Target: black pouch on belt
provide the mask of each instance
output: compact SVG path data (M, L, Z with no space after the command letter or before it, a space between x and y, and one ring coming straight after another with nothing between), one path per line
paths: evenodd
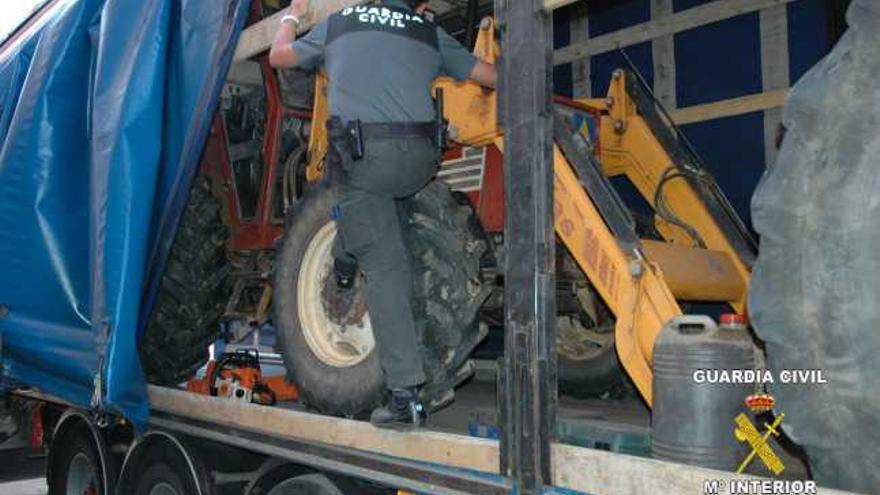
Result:
M352 169L353 161L362 159L364 155L364 146L361 129L361 124L360 120L356 120L345 123L338 117L333 116L327 122L328 139L330 148L328 155L328 160L333 160L335 163L327 165L336 165L336 162L344 172L348 172Z

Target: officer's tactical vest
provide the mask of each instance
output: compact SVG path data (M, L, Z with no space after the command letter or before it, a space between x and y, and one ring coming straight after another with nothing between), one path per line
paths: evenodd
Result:
M335 40L350 33L368 31L389 33L427 44L434 50L438 50L438 36L435 24L408 10L387 6L358 6L346 8L340 12L330 16L325 43L329 45Z

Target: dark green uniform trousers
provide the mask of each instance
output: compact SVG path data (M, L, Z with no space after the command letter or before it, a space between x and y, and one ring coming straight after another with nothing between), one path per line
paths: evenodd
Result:
M340 187L338 224L341 242L335 249L338 256L340 248L356 258L366 277L366 298L378 352L388 388L401 388L422 384L425 378L412 309L412 282L411 255L404 241L396 202L417 192L427 184L437 171L439 152L429 137L413 138L373 139L365 143L365 157L351 163L351 169L345 174Z

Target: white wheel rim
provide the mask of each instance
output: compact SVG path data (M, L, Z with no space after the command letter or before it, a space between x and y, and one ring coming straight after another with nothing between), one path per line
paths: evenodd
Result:
M297 298L298 316L304 337L312 352L324 363L331 366L342 368L354 366L365 360L376 346L368 313L364 312L362 317L355 324L342 324L332 320L325 307L323 292L326 283L334 283L332 269L333 262L332 247L337 231L336 222L330 222L320 228L310 242L303 258L297 282ZM363 290L359 281L357 286L350 290Z
M95 469L92 462L86 454L79 452L73 456L68 467L65 491L67 495L86 495L92 493L97 493L97 477Z
M560 315L557 319L557 348L559 353L572 360L583 361L593 359L608 351L610 347L614 345L614 332L601 332L595 327L587 328L575 318Z
M181 495L174 486L167 482L162 481L158 483L149 490L149 495Z

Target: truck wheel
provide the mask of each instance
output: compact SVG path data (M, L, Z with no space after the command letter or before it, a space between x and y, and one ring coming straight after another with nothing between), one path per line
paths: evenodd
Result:
M152 314L140 346L141 363L149 382L163 385L179 383L189 377L207 361L207 348L220 335L219 320L229 293L227 285L228 273L225 245L227 231L222 221L220 201L211 193L208 178L198 175L191 190L189 201L184 211L173 243Z
M82 495L103 494L103 481L100 470L100 461L93 443L83 435L76 435L67 443L60 447L64 450L59 454L59 470L51 482L53 488L52 492L65 495Z
M166 432L150 431L129 450L123 465L118 484L118 493L130 493L136 495L210 495L215 493L215 487L208 467L197 449L193 449L186 441Z
M606 394L614 394L625 384L625 378L616 353L614 329L593 326L588 328L578 318L569 316L558 316L557 321L557 338L558 384L560 391L577 398L585 398L600 397Z
M354 415L365 411L381 402L386 390L363 292L363 278L359 276L353 290L339 291L332 275L332 246L337 230L330 213L336 202L336 190L331 187L319 187L308 191L303 199L290 213L284 240L276 255L274 311L280 350L291 378L298 386L305 402L324 413ZM428 383L423 391L429 404L449 395L470 352L481 339L476 317L477 310L488 293L479 280L479 259L486 247L467 226L473 214L469 207L459 204L444 185L435 181L400 205L406 239L413 255L413 305Z
M72 417L61 423L53 436L47 467L47 481L50 495L103 495L113 489L108 490L108 480L104 476L112 477L111 467L106 464L112 461L103 458L96 443L98 439L84 419Z
M325 476L317 473L313 473L285 480L278 484L269 491L266 495L344 495L342 491Z
M184 495L191 493L180 474L171 465L164 463L155 463L147 468L145 472L138 478L138 482L134 491L135 495Z
M255 480L248 485L243 492L247 495L343 495L343 493L332 481L322 474L311 472L306 467L272 460L263 467Z

